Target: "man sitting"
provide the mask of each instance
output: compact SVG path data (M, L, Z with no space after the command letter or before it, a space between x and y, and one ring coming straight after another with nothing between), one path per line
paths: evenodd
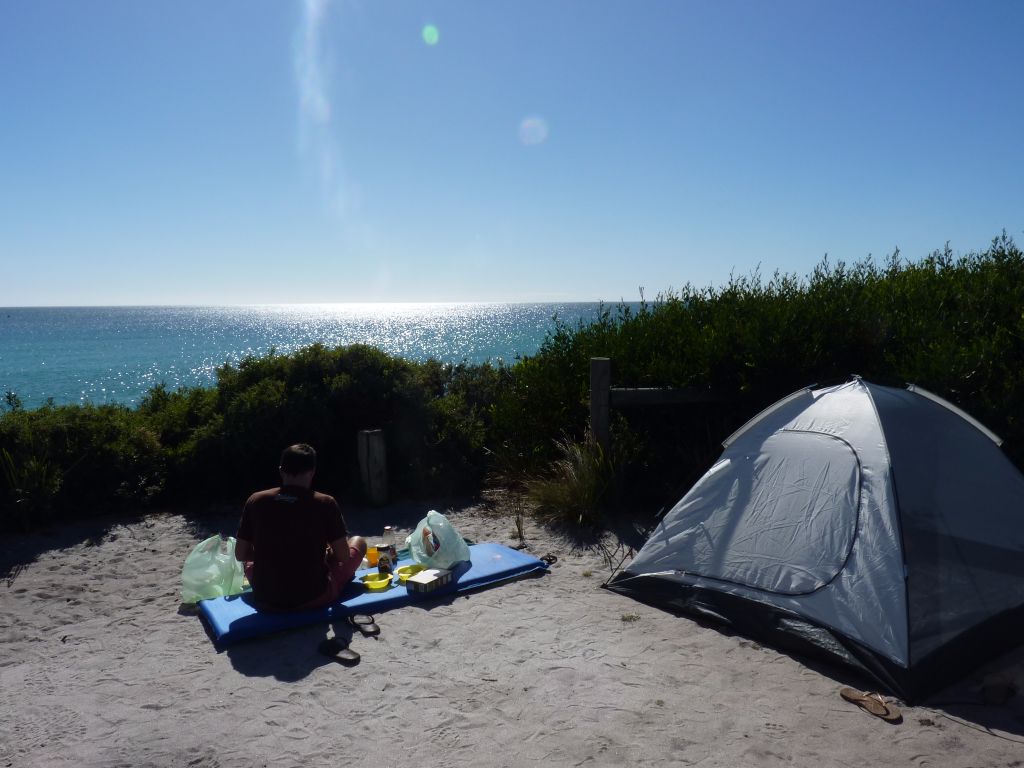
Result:
M307 444L297 444L284 449L280 461L281 486L254 493L245 504L236 538L235 558L243 562L258 606L272 610L307 610L322 607L336 600L363 560L367 545L361 536L348 536L346 525L335 497L313 491L311 487L316 468L316 451Z

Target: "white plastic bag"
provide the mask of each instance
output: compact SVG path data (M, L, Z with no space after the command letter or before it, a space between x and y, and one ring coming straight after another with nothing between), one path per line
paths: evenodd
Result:
M183 566L181 595L183 603L191 603L224 595L240 594L243 590L244 565L235 559L234 550L236 541L234 537L223 538L218 533L197 544L186 558Z
M450 569L457 563L470 560L470 553L468 545L443 514L432 509L405 541L413 560L430 568Z

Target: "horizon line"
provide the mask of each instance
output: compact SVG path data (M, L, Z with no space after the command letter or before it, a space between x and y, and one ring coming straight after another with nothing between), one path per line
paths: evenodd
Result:
M604 304L610 306L621 304L658 303L657 299L639 299L628 300L621 298L613 301L598 299L495 300L405 301L398 301L292 302L202 303L116 304L35 304L0 306L0 311L27 309L125 309L148 308L217 308L270 307L402 307L514 305L569 304Z

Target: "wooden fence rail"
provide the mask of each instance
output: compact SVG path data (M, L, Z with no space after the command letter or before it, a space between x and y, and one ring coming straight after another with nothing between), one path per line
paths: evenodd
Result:
M720 403L728 402L734 398L693 388L613 388L611 384L611 358L600 357L590 359L590 416L592 433L597 443L607 452L610 442L610 412L612 408L675 405L690 405Z

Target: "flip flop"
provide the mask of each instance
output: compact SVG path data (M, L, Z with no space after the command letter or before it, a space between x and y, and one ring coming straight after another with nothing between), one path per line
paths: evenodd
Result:
M375 622L373 615L352 614L346 617L347 622L355 629L365 636L375 636L380 634L380 628Z
M840 692L841 697L845 700L855 704L869 713L889 722L900 722L902 718L901 710L894 705L887 703L880 694L871 692L861 692L851 688L843 688Z
M349 647L348 644L336 638L327 638L318 645L318 651L323 655L345 666L351 666L360 662L360 655Z

